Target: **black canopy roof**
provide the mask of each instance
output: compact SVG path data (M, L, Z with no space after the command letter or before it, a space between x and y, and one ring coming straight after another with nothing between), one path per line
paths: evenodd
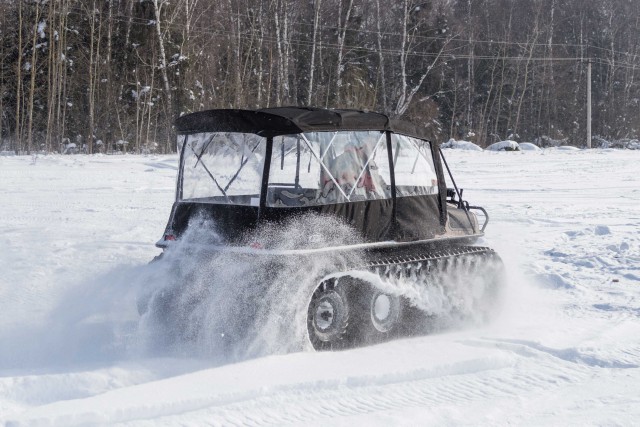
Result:
M428 139L424 134L421 129L410 123L394 119L380 113L348 109L326 109L307 107L278 107L255 110L235 109L224 109L210 110L193 113L182 116L176 120L177 132L184 133L213 132L211 131L254 133L265 137L315 131L358 130L369 130L390 131L423 139Z

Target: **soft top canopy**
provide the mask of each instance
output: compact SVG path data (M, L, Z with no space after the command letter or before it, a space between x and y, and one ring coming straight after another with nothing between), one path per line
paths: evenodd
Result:
M184 133L213 132L233 132L252 133L267 137L313 131L366 130L390 131L423 139L428 139L419 128L410 123L390 118L386 115L380 113L348 109L326 109L307 107L279 107L253 110L237 109L224 109L210 110L193 113L182 116L176 120L177 132Z

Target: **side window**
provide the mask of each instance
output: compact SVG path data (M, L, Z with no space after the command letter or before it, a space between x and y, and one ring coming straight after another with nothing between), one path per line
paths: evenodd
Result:
M318 204L317 199L320 189L321 166L313 151L314 147L310 147L303 139L301 135L285 135L274 138L270 168L268 189L266 201L267 206L276 206L287 207L306 206Z
M312 132L296 135L274 137L269 180L269 192L267 196L267 206L304 206L391 198L389 166L385 133L377 131L340 131L338 132Z
M322 199L327 203L344 201L359 201L391 198L390 179L386 139L384 132L370 131L364 132L338 132L333 144L323 151L324 157L322 158L323 168L321 176Z
M193 134L180 139L185 146L182 161L182 200L191 200L219 204L258 205L263 173L266 138L252 134L215 132Z
M391 138L392 142L392 152L394 165L396 189L396 193L397 197L438 194L438 182L431 152L430 143L426 141L415 138L402 135L392 134Z
M302 139L301 135L287 135L274 138L269 181L272 186L282 186L315 189L319 189L319 181L320 167L318 162L314 158L309 148Z

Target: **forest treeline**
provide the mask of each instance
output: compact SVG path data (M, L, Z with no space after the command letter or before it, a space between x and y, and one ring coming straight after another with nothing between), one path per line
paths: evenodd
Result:
M376 110L407 119L429 129L434 139L462 138L484 145L506 138L532 141L563 140L578 146L586 143L587 67L592 62L593 134L608 139L640 137L640 1L636 0L87 0L0 0L0 130L2 149L19 152L60 151L71 142L91 152L121 150L140 152L147 150L168 151L174 149L173 121L181 114L209 108L252 108L293 105Z

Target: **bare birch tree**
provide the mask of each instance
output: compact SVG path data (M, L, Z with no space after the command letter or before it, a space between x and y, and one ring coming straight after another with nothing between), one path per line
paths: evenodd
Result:
M320 15L322 0L315 0L313 3L314 8L314 12L313 17L314 17L312 42L311 51L311 56L309 70L309 80L307 100L307 105L311 105L313 92L315 66L315 62L318 40L318 36L320 20Z
M37 72L38 48L38 39L40 20L40 1L35 1L35 14L32 29L31 57L31 61L29 64L30 77L29 100L27 106L28 121L27 128L27 154L31 154L31 150L33 149L33 119L35 92L36 86L35 84Z
M346 34L348 30L351 14L353 7L353 0L346 0L347 2L344 20L342 16L343 12L343 0L339 0L338 7L338 25L337 29L338 33L337 45L338 57L337 55L336 84L336 89L335 93L336 97L336 103L340 104L341 100L342 80L342 76L344 69L344 65L343 63L345 46Z
M407 111L414 97L421 88L424 82L439 61L451 38L449 35L442 43L441 47L432 55L430 55L430 62L421 72L418 78L411 84L409 80L408 66L409 58L415 54L414 47L416 41L415 36L415 28L412 28L410 21L410 12L413 6L410 0L404 0L401 29L401 40L399 64L400 64L400 94L393 112L395 116L400 117Z
M16 70L15 74L16 78L16 85L15 96L16 100L15 109L15 139L16 153L23 149L22 144L22 122L21 118L22 108L22 70L23 64L22 65L23 48L23 5L22 1L18 1L18 46L17 53Z
M153 0L153 4L155 17L155 24L159 53L159 68L161 72L162 79L164 90L164 96L166 100L165 105L165 109L167 118L166 133L166 150L169 151L172 145L172 135L173 107L172 92L168 76L166 52L165 51L164 34L161 28L161 10L164 5L168 3L166 0Z

